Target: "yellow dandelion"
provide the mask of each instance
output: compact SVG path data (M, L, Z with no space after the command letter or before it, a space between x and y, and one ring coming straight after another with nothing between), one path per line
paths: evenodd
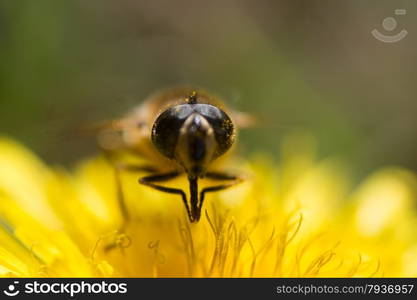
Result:
M361 184L353 189L341 163L333 159L319 161L314 158L314 151L304 139L287 139L282 150L282 163L274 167L266 158L254 158L241 164L241 169L250 177L244 183L232 189L208 196L200 222L190 224L180 199L140 186L137 182L138 175L124 174L122 180L128 209L132 218L121 232L122 217L117 202L113 168L101 156L81 162L73 172L47 166L32 153L16 142L3 138L0 143L0 276L7 277L257 277L346 277L417 276L417 242L415 232L417 218L415 208L417 179L411 172L398 168L385 168L374 173ZM181 178L169 184L177 186L186 184ZM304 149L297 152L291 149Z

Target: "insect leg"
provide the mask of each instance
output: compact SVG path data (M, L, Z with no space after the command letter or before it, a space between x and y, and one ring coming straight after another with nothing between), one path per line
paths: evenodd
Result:
M185 192L183 190L179 189L162 186L158 184L155 183L158 182L163 182L174 178L181 174L180 173L175 171L168 173L158 174L147 176L144 177L139 179L139 183L150 187L162 192L181 195L182 199L183 202L186 208L187 212L190 222L193 222L193 220L189 205L188 204Z
M123 171L135 173L138 172L156 172L157 170L156 168L149 165L138 165L118 163L114 164L113 162L114 168L114 172L115 176L116 186L117 199L119 206L123 219L121 226L118 228L117 232L123 233L125 230L130 218L128 210L126 206L124 194L123 192L120 174ZM118 242L113 242L105 246L105 252L112 250L118 245ZM109 158L109 162L112 163L112 162Z
M200 200L198 209L201 213L201 210L205 196L206 193L218 191L223 190L238 184L242 182L243 178L236 175L229 174L220 172L209 172L207 173L206 173L205 177L210 179L219 180L231 181L231 182L219 185L212 186L204 188L200 193Z
M121 213L124 221L124 225L129 221L130 217L126 205L120 175L121 172L124 171L132 173L141 172L155 172L158 170L154 167L149 165L142 165L124 164L120 163L115 165L115 172L116 188L117 198Z
M239 183L243 181L243 178L242 178L238 176L237 175L220 172L207 172L205 176L207 178L217 180L239 180L238 184Z

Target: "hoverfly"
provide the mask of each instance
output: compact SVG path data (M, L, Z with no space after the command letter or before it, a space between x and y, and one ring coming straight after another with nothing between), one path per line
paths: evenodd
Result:
M199 222L204 199L207 193L223 190L241 182L242 178L236 175L210 170L214 161L225 154L232 146L236 139L237 124L235 120L240 119L238 113L229 113L222 101L203 90L190 88L171 88L152 95L139 106L123 118L112 123L111 128L104 129L99 136L99 144L105 149L116 149L126 150L140 155L154 164L142 166L120 164L116 166L117 171L146 171L151 173L139 179L139 183L162 192L180 195L183 202L190 222ZM186 174L189 184L189 200L184 190L163 186L164 182L182 175ZM128 220L128 213L124 203L120 185L120 179L118 174L117 181L120 207L124 216ZM224 182L199 190L198 181L203 178ZM109 132L119 132L117 142Z

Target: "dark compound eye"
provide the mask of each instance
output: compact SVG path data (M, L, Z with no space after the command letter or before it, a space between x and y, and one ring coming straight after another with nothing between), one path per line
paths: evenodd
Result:
M217 142L217 148L215 151L215 158L225 153L232 145L235 139L235 133L233 123L229 116L224 112L218 108L214 106L206 104L196 104L194 110L194 111L199 113L206 118L212 127L214 132L215 138Z
M182 104L170 108L163 112L156 120L152 129L152 141L161 153L167 157L173 159L175 156L175 151L181 127L187 118L193 113L197 113L203 116L209 123L213 129L215 138L217 142L217 148L214 152L214 158L219 156L226 152L233 144L235 137L235 133L233 124L229 116L217 107L207 104Z
M162 154L169 158L174 158L176 145L181 127L187 118L192 112L192 108L188 105L179 105L168 109L161 114L159 116L154 123L152 130L152 140L154 144Z

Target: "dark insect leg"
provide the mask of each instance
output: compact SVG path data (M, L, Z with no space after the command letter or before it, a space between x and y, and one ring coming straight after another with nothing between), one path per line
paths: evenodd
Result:
M140 172L156 172L157 170L156 168L148 165L144 165L122 164L120 163L115 165L114 169L115 171L116 191L118 204L123 218L123 222L117 231L120 232L124 232L128 223L130 218L128 210L126 204L121 182L120 173L123 171L135 173ZM114 242L106 245L105 250L106 252L111 250L120 245L120 241ZM112 162L111 160L108 161Z
M185 192L183 190L174 188L166 187L155 183L158 182L163 182L172 179L176 177L181 174L178 172L171 172L169 173L157 174L144 177L140 179L139 178L139 183L153 188L159 191L160 191L172 194L176 194L181 195L182 199L183 202L186 208L187 212L190 222L193 222L194 220L191 213L190 208L188 204Z
M235 175L221 172L209 172L204 176L207 178L217 180L239 180L240 183L244 179Z
M218 191L223 190L238 184L242 182L244 178L238 177L238 176L225 173L217 172L208 172L205 177L210 179L231 181L231 182L219 185L207 187L203 189L200 193L200 199L198 207L198 210L201 214L201 211L205 196L206 193Z
M130 217L126 206L125 199L122 187L120 176L121 171L132 172L130 173L143 172L155 172L156 168L153 167L148 165L141 165L121 164L117 164L115 167L115 172L116 188L117 198L120 210L123 217L124 223L125 224L129 221Z

